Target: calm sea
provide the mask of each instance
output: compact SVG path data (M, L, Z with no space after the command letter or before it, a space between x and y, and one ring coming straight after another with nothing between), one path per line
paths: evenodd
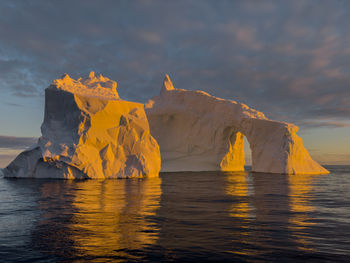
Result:
M206 172L194 173L163 173L156 179L81 181L10 179L0 178L0 262L123 262L190 261L203 262L207 261L256 262L350 262L350 166L329 166L330 175L307 176L292 176L275 174Z

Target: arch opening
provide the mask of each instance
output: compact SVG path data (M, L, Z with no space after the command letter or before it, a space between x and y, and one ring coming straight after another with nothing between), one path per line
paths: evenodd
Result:
M252 169L252 151L248 140L246 136L244 136L244 147L245 163L245 167L244 165L245 171L251 171Z
M221 171L250 171L252 168L252 153L249 142L246 136L242 133L235 127L226 127L223 131L222 135L224 143L224 155L220 163L220 167Z

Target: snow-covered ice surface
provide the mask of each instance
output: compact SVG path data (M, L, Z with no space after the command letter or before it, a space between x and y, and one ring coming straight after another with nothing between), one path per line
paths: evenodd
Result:
M62 178L109 178L148 177L158 176L160 168L160 157L159 146L150 133L149 126L143 104L125 101L120 99L116 90L117 83L101 75L97 77L92 71L88 78L75 80L66 75L52 83L45 91L45 112L44 121L41 127L42 135L39 139L37 145L19 154L16 158L4 171L6 177Z
M154 97L145 105L120 99L116 89L117 83L101 75L96 76L92 71L87 78L74 80L66 74L53 82L45 91L45 117L41 128L42 134L37 144L19 154L13 162L2 171L6 177L63 178L119 178L153 176L158 176L162 162L162 171L244 171L244 135L248 139L252 153L252 172L295 174L319 174L329 172L313 160L303 145L302 139L297 135L298 127L289 123L270 120L263 113L253 109L244 104L211 96L205 92L175 89L169 77L166 76L159 96Z
M244 104L234 101L221 99L210 95L202 91L192 91L174 88L168 75L166 75L160 94L150 100L146 105L146 111L152 134L159 144L162 158L162 171L210 171L214 170L231 171L244 171L244 135L248 139L252 153L252 170L256 172L294 174L318 174L329 172L313 160L303 145L302 139L297 135L298 127L289 123L270 120L261 112L253 109Z
M54 80L51 84L51 87L56 89L61 90L67 91L71 93L85 96L92 97L104 98L110 100L115 99L119 99L119 96L117 92L117 82L110 79L101 75L95 76L95 72L90 72L89 76L83 79L81 78L75 80L72 78L70 78L68 74L65 74L59 79Z

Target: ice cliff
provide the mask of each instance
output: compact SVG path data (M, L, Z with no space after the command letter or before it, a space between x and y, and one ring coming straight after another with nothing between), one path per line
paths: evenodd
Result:
M45 112L44 121L41 127L42 135L34 146L18 155L15 160L6 167L3 171L6 177L61 178L119 178L153 176L157 176L160 169L160 156L159 147L155 139L151 136L148 123L143 104L120 100L117 91L117 83L101 75L96 76L92 71L88 78L75 80L66 75L60 79L54 80L50 86L45 90Z
M162 164L162 171L240 171L244 170L244 135L249 142L252 153L252 168L253 172L296 174L318 174L329 172L313 160L303 145L302 139L297 135L298 127L292 124L270 120L263 113L237 102L214 97L202 91L192 91L174 88L170 78L166 76L159 96L154 97L145 105L120 99L117 92L117 83L101 75L96 76L92 71L87 79L73 79L67 75L54 81L45 91L45 114L38 143L20 154L2 171L5 177L56 178L120 178L152 176L158 176Z
M270 120L262 113L251 108L244 104L218 98L201 91L192 91L174 88L168 74L165 79L159 96L152 98L146 105L146 111L152 134L159 144L162 158L162 171L208 171L212 170L233 171L240 171L244 170L245 161L244 156L244 135L249 142L252 153L252 170L256 172L294 174L317 174L329 172L313 160L303 145L302 139L297 135L298 127L292 124Z

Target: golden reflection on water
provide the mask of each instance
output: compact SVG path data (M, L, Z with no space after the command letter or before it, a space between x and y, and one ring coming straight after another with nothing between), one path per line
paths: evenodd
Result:
M229 216L238 221L239 227L239 231L233 234L235 235L234 239L239 241L239 243L249 243L250 238L249 235L249 228L248 223L249 216L251 209L249 205L248 194L248 183L247 179L248 173L246 172L235 172L227 174L229 175L226 178L227 183L226 186L226 194L233 197L234 199L229 209ZM233 242L232 249L227 252L235 254L244 255L252 254L251 250L241 246L240 249L236 249L236 246Z
M77 258L81 257L90 261L103 262L108 258L123 257L138 261L133 250L141 251L151 245L164 246L169 252L180 247L185 249L193 247L195 243L206 251L215 246L217 237L229 237L222 243L222 249L229 253L253 256L262 256L278 249L297 249L301 251L313 250L314 243L309 232L313 229L312 214L316 209L313 205L313 182L318 176L269 174L240 172L230 173L226 172L217 174L210 173L201 175L195 174L179 174L163 175L163 185L160 178L96 181L98 180L57 182L45 183L41 189L42 193L40 208L44 212L36 229L33 233L33 242L49 253L65 257L68 253ZM157 218L159 224L154 223L153 218ZM163 222L158 218L167 218ZM213 182L213 176L217 176Z
M302 250L309 250L313 251L312 242L304 232L310 226L314 225L315 223L309 221L312 219L309 215L309 213L315 210L312 204L311 200L312 196L310 194L312 190L312 186L313 180L318 176L314 175L289 175L289 191L290 189L289 198L290 208L293 213L289 221L292 232L299 246L298 248Z
M225 190L226 194L234 198L229 209L229 215L234 221L241 220L239 224L240 232L234 235L240 234L240 243L249 243L258 244L268 250L272 251L274 247L265 242L266 232L257 232L253 235L251 235L255 225L259 225L258 229L268 231L273 229L279 233L279 237L282 242L289 240L299 249L305 251L313 251L313 243L308 234L309 228L315 224L312 220L310 213L316 210L312 204L312 183L317 176L313 175L293 175L271 174L253 173L249 175L248 173L231 173L226 178L227 183ZM232 253L248 255L254 252L243 248L239 251L233 250ZM291 231L284 231L285 227ZM285 246L281 242L281 247ZM248 179L251 175L251 180ZM278 244L273 245L278 247Z
M231 217L247 219L249 218L249 214L250 210L248 201L247 196L248 198L248 192L247 173L245 172L237 172L235 173L231 173L227 176L226 180L227 180L226 194L233 196L237 198L237 201L232 204L230 208L229 213Z
M159 207L161 192L161 178L149 178L142 180L110 180L100 181L90 180L79 183L73 199L72 204L76 211L72 219L70 227L72 235L71 238L74 241L75 249L85 256L102 257L111 255L115 255L115 251L126 249L140 249L145 246L154 244L158 240L159 229L145 217L154 215Z

